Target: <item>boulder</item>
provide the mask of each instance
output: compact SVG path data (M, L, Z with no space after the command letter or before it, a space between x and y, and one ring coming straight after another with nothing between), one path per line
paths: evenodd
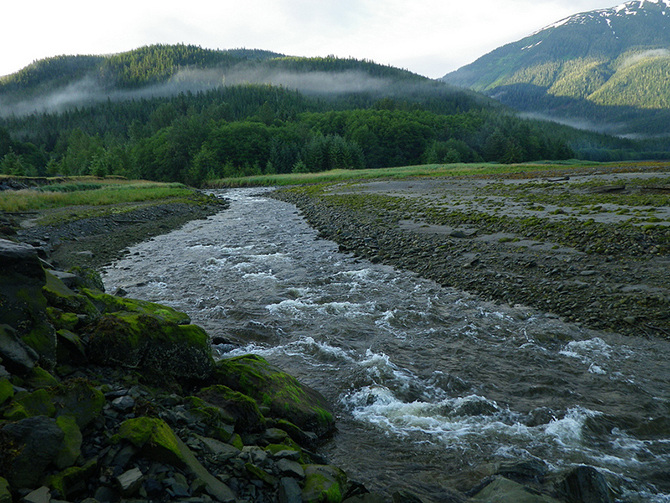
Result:
M83 438L82 434L74 416L61 416L56 419L57 426L63 431L64 437L59 451L54 460L55 466L60 470L73 466L81 454L81 449Z
M270 416L284 419L296 425L303 430L312 431L321 436L334 431L334 418L329 406L324 397L316 391L300 383L293 377L287 374L257 355L245 355L221 360L215 366L213 378L216 382L253 398L262 406L268 407L270 411Z
M63 430L58 427L55 419L42 416L36 416L5 425L2 431L15 443L18 452L10 464L10 471L8 481L13 489L30 488L36 487L44 475L44 471L60 452L64 436Z
M0 325L0 358L2 358L3 364L10 372L19 375L24 375L34 368L39 359L39 355L31 348L20 339L16 330L9 325Z
M612 494L605 478L599 471L592 467L582 465L573 469L559 485L559 491L564 495L566 500L571 503L579 503L583 502L596 503L613 503Z
M474 496L468 500L468 503L560 503L559 501L549 496L537 493L522 485L506 478L502 477L498 477L480 491Z
M14 329L17 337L38 354L43 367L50 368L55 364L56 343L54 330L48 322L46 314L46 300L41 290L46 282L46 275L36 251L33 247L25 244L17 243L4 239L0 239L0 262L3 266L0 272L0 325L7 325Z
M143 368L176 378L197 379L205 379L210 375L213 367L213 360L208 335L203 329L195 325L179 325L173 322L165 321L150 315L122 311L102 316L90 333L88 350L89 358L95 363L111 366L119 365L130 368Z
M346 489L347 478L345 473L340 469L334 466L328 465L307 465L304 470L305 472L305 479L302 494L303 503L340 503L343 499Z
M241 393L222 385L215 385L201 390L198 395L202 399L206 402L215 406L223 410L225 414L233 418L236 430L243 433L258 432L264 430L265 426L265 419L261 413L257 404L253 399Z
M4 478L0 477L0 503L12 503L12 497L8 481Z
M187 314L178 311L168 306L137 299L133 299L111 295L96 290L83 288L82 292L97 308L103 314L126 312L148 315L156 318L163 322L172 323L179 325L186 325L190 324L190 319Z

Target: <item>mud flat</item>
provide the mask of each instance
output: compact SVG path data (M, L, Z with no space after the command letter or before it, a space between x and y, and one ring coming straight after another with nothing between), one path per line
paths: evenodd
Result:
M591 328L670 339L670 171L651 168L636 171L598 168L590 170L511 174L498 176L366 181L284 189L272 196L296 204L322 237L338 242L342 250L379 262L411 270L447 286L465 290L489 300L535 307Z

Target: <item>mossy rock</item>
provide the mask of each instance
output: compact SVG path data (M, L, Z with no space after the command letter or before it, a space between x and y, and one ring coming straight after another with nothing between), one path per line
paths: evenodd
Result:
M77 276L82 287L98 290L104 292L105 290L104 283L99 272L93 269L79 266L74 266L67 271Z
M54 417L56 410L51 394L45 389L39 389L31 393L18 393L4 414L4 418L11 421L17 421L31 417L38 416Z
M70 416L74 417L79 428L83 430L87 425L101 414L106 402L104 394L85 379L75 379L63 383L56 388L52 389L53 401L56 407L56 417L65 416Z
M46 283L42 289L43 293L47 300L49 306L59 309L65 312L73 313L86 316L86 322L92 322L100 316L100 312L87 297L72 290L60 279L55 275L49 271L45 271L46 279Z
M83 437L76 420L73 416L66 415L56 418L56 425L64 432L64 439L61 448L53 462L57 468L64 469L73 466L81 454L81 448Z
M77 466L70 467L57 474L49 476L46 480L47 485L57 493L60 498L64 499L80 493L86 490L88 481L96 475L98 469L97 458L94 458L81 467Z
M203 329L195 325L179 325L148 315L129 312L118 312L105 315L100 319L90 334L88 352L89 356L93 362L104 365L113 366L118 365L131 368L143 368L178 378L205 379L210 375L213 367L213 360L208 335Z
M133 299L111 295L99 291L83 288L82 293L104 314L123 312L129 312L147 315L154 317L164 322L180 325L185 325L190 324L190 319L187 314L178 311L168 306L137 299Z
M198 394L200 398L224 411L224 413L232 417L237 431L246 433L261 432L265 427L265 419L261 413L256 402L251 398L241 393L222 385L215 385L201 390Z
M81 364L86 362L86 348L80 336L66 329L62 329L57 331L57 363L77 363Z
M0 478L0 503L12 503L12 496L9 484L7 480L1 477Z
M235 418L226 411L218 407L209 404L198 397L193 396L185 398L185 404L187 408L186 414L192 419L205 428L205 435L227 443L230 440L234 432Z
M346 490L347 478L346 474L340 469L334 466L328 465L307 465L305 468L305 478L302 496L304 503L340 503Z
M233 492L223 483L209 473L195 457L188 447L181 441L164 421L156 418L140 417L141 418L130 419L121 424L117 438L129 441L138 448L148 458L164 463L179 467L183 467L196 478L200 478L204 482L207 492L217 500L225 503L237 501Z
M81 320L76 313L66 312L60 309L54 307L48 306L46 310L49 319L52 325L57 331L63 329L70 330L70 331L74 330Z
M25 378L25 381L28 387L33 389L42 388L50 388L56 386L58 386L59 382L56 378L47 371L39 367L34 367L28 374Z
M91 421L100 415L105 404L105 399L103 394L84 379L76 379L48 389L43 388L30 393L21 393L16 395L5 412L4 417L9 420L14 421L36 416L58 417L67 415L73 417L81 429L85 428Z
M24 343L37 352L41 361L41 365L46 368L53 368L56 360L56 344L55 333L47 318L46 310L47 306L47 301L43 293L43 288L46 282L46 273L42 267L36 252L32 247L0 239L0 262L3 266L0 270L0 325L6 325L15 330L17 335Z
M0 406L10 399L14 397L14 388L11 382L6 378L0 380Z
M257 401L259 405L269 407L271 417L284 419L296 425L303 430L315 432L319 437L334 431L334 418L329 406L324 397L316 391L300 383L293 377L256 355L246 355L218 361L216 365L213 377L216 382L253 398Z

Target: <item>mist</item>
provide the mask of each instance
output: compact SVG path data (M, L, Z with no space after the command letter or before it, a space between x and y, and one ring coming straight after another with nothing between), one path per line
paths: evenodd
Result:
M187 69L180 71L164 83L130 90L106 89L93 77L89 76L43 95L20 101L0 100L0 116L4 117L15 116L19 117L37 113L59 113L75 107L88 106L108 101L114 102L165 97L187 92L202 92L222 86L230 86L248 84L261 84L279 86L313 95L333 95L368 92L390 92L396 84L387 79L373 77L361 71L323 72L315 72L303 73L261 68L243 68L235 67L229 70L215 69Z

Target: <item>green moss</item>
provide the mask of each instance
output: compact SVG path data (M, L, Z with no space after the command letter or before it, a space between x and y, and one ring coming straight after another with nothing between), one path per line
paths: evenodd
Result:
M29 417L36 416L43 416L52 417L56 414L56 409L49 392L45 389L39 389L32 393L22 394L16 396L13 403L12 402L4 415L7 420L15 421Z
M57 426L63 431L64 435L63 443L59 452L54 460L56 467L60 469L64 469L73 466L81 454L81 447L83 437L75 418L72 416L61 416L56 419Z
M261 413L255 400L248 396L222 385L215 385L201 390L198 395L209 404L216 406L225 415L233 418L237 431L249 432L260 431L265 428L265 419Z
M151 458L174 465L181 465L185 464L185 460L181 451L178 439L170 427L162 419L144 417L127 420L121 424L118 435L120 439L127 440L137 447L141 449Z
M106 402L103 393L94 387L89 381L82 379L74 379L60 385L52 391L53 395L53 402L56 407L56 417L68 415L74 417L79 427L83 429L92 421L100 415Z
M30 388L50 388L56 386L58 386L59 382L57 379L48 372L40 367L35 367L31 369L27 377L25 378L26 382Z
M81 291L103 313L112 313L127 312L147 315L155 317L165 322L180 325L186 325L190 323L190 319L187 314L178 311L168 306L141 300L115 296L85 288Z
M290 421L306 431L313 431L320 435L330 432L334 426L334 419L326 401L318 392L299 383L296 379L270 364L261 357L254 355L246 355L223 360L217 363L215 370L215 377L216 381L253 398L261 405L269 407L271 415Z
M260 480L266 484L272 487L276 486L278 481L275 477L264 470L255 465L251 463L246 463L245 468L252 476Z
M49 320L56 330L66 329L67 330L74 330L80 320L76 313L65 312L60 309L48 306L46 310Z
M4 404L6 401L14 396L14 388L12 384L9 379L0 379L0 405Z
M12 503L12 496L9 484L7 480L1 477L0 478L0 503Z
M61 472L47 478L46 483L51 488L63 499L67 498L71 494L86 489L87 481L93 477L97 471L97 458L94 458L81 467L77 466L68 468Z
M49 271L45 271L46 275L46 283L42 290L50 306L55 307L63 311L87 316L89 320L93 320L99 317L99 311L91 302L88 298L75 292L65 285L62 281Z
M330 465L309 465L305 467L305 480L302 494L304 503L341 503L347 480L346 474L338 468Z

